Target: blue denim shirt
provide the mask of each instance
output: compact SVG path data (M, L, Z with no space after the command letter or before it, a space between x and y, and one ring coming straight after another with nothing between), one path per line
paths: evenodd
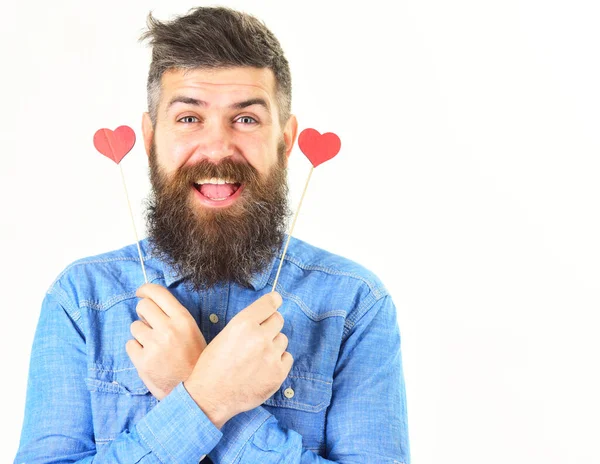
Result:
M151 394L138 375L125 350L132 322L137 319L135 290L144 283L136 244L73 262L62 271L45 294L32 346L23 426L15 463L143 463L196 463L206 454L215 464L316 463L410 463L405 392L396 309L380 280L363 266L292 237L276 288L284 300L279 310L285 320L282 332L289 338L288 350L294 358L293 367L278 391L257 408L233 417L219 431L199 408L181 382L160 402ZM272 288L281 253L266 271L256 275L248 288L231 283L200 292L191 292L184 285L185 277L151 254L147 238L140 242L149 282L164 285L194 316L208 344L234 316Z

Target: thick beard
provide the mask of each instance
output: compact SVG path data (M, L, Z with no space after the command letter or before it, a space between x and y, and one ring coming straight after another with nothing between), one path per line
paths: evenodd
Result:
M254 275L265 270L281 247L289 214L288 203L287 169L285 163L285 145L282 138L278 145L278 162L264 179L253 166L232 161L227 157L217 164L204 160L196 165L183 167L169 178L158 165L154 140L150 151L149 167L152 192L146 200L146 221L150 244L153 254L169 264L182 275L186 277L186 283L196 291L213 287L218 283L233 282L248 287ZM239 197L231 206L223 208L208 208L200 205L194 197L194 180L213 177L234 178L245 185Z

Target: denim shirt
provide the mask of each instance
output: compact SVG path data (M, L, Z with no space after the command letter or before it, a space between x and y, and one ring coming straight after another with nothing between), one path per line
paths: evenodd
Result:
M396 308L378 277L358 264L292 237L276 288L284 300L279 310L285 321L282 331L290 340L287 349L295 359L291 371L277 392L260 406L231 418L220 430L215 427L180 383L159 402L142 382L125 349L132 322L138 319L136 289L144 283L136 244L71 263L58 276L45 295L33 341L28 377L24 420L15 463L142 463L197 463L206 454L215 464L300 463L410 463L405 391ZM248 288L230 282L196 293L184 285L186 279L154 255L146 237L140 244L149 282L165 286L194 317L208 344L235 315L272 289L282 251L265 271L255 275Z

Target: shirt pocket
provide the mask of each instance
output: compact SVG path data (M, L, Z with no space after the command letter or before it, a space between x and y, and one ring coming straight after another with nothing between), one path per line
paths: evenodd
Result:
M85 379L90 395L95 439L97 444L105 444L113 440L121 433L126 430L131 430L133 426L151 410L158 402L139 377L136 368L132 367L118 370L94 370L90 376Z
M315 373L290 373L276 393L264 402L263 406L276 417L280 425L298 432L303 438L303 447L319 452L324 451L325 441L325 423L327 408L331 404L332 392L332 379ZM269 444L255 442L256 446L268 448Z

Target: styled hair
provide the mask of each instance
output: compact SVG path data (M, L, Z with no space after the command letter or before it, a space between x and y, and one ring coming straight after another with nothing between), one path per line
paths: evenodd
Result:
M225 7L198 7L189 10L186 15L179 16L172 20L162 22L153 17L151 11L147 18L147 30L139 38L140 43L149 38L152 49L152 59L148 75L147 87L148 110L154 127L156 125L162 75L169 69L177 69L228 68L242 66L271 69L274 73L276 101L278 105L281 127L287 122L291 112L291 76L288 62L278 40L262 21L251 15Z

